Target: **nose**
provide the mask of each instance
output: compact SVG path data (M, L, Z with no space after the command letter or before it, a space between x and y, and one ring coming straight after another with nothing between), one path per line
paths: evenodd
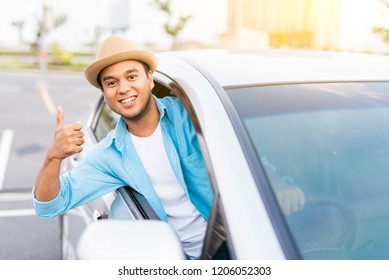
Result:
M131 88L131 84L128 80L124 79L122 81L121 79L119 85L118 89L118 93L120 94L124 94L128 92Z

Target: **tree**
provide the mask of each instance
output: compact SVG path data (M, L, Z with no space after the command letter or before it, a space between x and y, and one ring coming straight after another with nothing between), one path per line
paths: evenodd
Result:
M32 42L32 47L33 51L39 51L39 50L42 46L42 40L44 35L50 32L54 29L59 27L66 23L67 19L67 15L62 14L52 19L51 18L51 14L52 10L45 6L43 8L43 14L42 18L35 17L37 24L37 29L35 35L35 39L33 43Z
M381 37L384 42L389 42L389 30L387 27L381 26L374 26L372 30L375 33L379 36ZM383 6L387 11L383 11L388 15L389 18L389 0L380 0Z
M174 19L173 18L173 14L171 6L171 0L154 0L155 3L159 9L167 15L167 21L164 25L164 29L167 34L172 37L172 48L176 48L177 46L177 40L179 35L186 25L188 21L192 18L192 15L181 16L178 18L178 22L173 23Z
M19 44L22 45L24 41L23 39L22 32L22 31L24 27L24 21L22 20L16 20L18 21L14 21L11 23L18 31Z

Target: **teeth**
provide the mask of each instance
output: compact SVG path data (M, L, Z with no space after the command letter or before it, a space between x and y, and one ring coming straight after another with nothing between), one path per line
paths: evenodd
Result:
M135 96L128 98L121 101L121 103L126 103L134 101L136 98L136 96Z

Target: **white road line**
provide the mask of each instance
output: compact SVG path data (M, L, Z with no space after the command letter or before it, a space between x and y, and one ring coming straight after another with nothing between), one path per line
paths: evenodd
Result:
M32 201L32 194L31 192L13 193L3 192L5 193L0 193L0 202L4 202L25 201Z
M34 209L15 209L11 210L0 210L0 217L11 217L28 216L35 216L36 214Z
M8 159L11 148L12 141L13 135L13 130L9 129L5 129L3 133L0 144L0 189L1 191L3 187L3 183L7 166Z

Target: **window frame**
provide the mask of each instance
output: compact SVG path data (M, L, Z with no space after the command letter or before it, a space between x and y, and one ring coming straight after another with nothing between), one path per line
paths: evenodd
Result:
M206 143L196 112L188 96L179 84L169 77L160 72L156 71L154 77L154 82L169 89L172 93L172 95L178 97L183 104L194 126L202 155L204 159L213 190L214 198L212 203L211 212L208 221L207 231L204 240L202 252L200 259L233 259L234 253L232 245L229 243L228 234L226 228L226 221L222 204L216 184L216 181Z

